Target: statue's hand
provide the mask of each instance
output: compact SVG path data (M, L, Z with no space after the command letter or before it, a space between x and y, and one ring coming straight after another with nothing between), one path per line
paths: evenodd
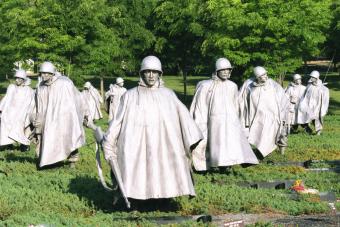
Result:
M36 130L35 129L36 133L36 134L40 134L40 133L42 130L42 120L39 118L35 118L33 121L33 125Z

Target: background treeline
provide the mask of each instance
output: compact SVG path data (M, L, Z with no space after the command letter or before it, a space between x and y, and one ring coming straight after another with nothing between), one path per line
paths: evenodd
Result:
M163 61L165 74L179 74L184 71L194 74L212 72L216 58L223 56L229 58L235 67L234 75L248 75L252 67L259 64L267 67L272 75L278 76L293 72L307 61L321 56L333 60L335 64L340 61L340 0L182 0L165 1L161 0L1 0L0 5L0 73L2 79L7 74L12 75L13 62L32 59L38 64L46 59L57 63L60 70L76 81L83 75L113 76L134 74L138 70L141 59L148 54L155 54Z

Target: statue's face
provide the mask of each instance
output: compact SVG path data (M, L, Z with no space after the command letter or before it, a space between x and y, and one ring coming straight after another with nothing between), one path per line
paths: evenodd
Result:
M116 84L120 87L123 87L124 86L124 82L123 82Z
M44 73L40 73L41 77L44 82L48 82L51 81L51 80L53 76L53 74L52 73L42 72Z
M313 77L311 77L310 80L313 84L317 84L318 79Z
M231 74L231 69L221 69L223 70L219 70L217 73L217 75L221 80L225 80L230 78Z
M160 73L158 71L154 70L144 70L142 73L142 78L145 83L148 87L150 87L154 86L159 79L160 75Z
M24 79L22 78L17 78L15 79L16 83L17 86L21 86L24 82Z
M258 77L257 78L257 82L261 84L266 82L268 79L267 73L266 73Z
M302 82L301 79L297 79L293 82L297 85L301 85Z

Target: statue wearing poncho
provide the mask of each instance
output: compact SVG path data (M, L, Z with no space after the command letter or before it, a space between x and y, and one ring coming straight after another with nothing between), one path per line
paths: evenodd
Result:
M290 101L289 108L289 116L288 120L290 125L296 125L298 124L297 120L298 108L300 102L305 93L306 88L305 86L301 84L301 77L299 74L295 74L293 77L293 82L290 83L285 92L288 97Z
M1 116L0 127L0 146L12 144L17 142L23 145L30 145L30 140L28 139L29 127L29 115L34 105L34 93L33 89L29 85L29 77L28 79L25 70L18 70L15 75L16 80L16 84L9 84L5 97L1 100L0 107Z
M111 84L110 87L109 91L106 92L105 97L107 104L108 107L107 107L109 115L108 119L109 121L113 119L114 114L119 104L121 96L127 91L126 88L122 87L124 86L124 81L121 77L117 77L115 85Z
M81 94L87 107L89 121L97 120L102 118L103 117L101 111L101 103L103 103L103 100L97 89L93 87L91 83L90 82L86 82L84 85L84 89Z
M254 145L261 153L264 158L279 146L282 153L287 144L288 127L285 123L287 119L289 99L287 97L283 88L275 81L267 77L267 71L262 67L259 66L254 69L256 80L251 79L244 82L248 85L242 87L240 94L240 104L241 116L246 117L242 121L244 128L248 128L249 132L248 140L250 144Z
M49 62L44 62L39 70L43 80L36 91L36 118L34 124L36 128L37 134L41 134L40 143L37 149L39 149L40 167L53 164L68 158L72 162L76 161L78 158L77 154L70 157L71 153L85 144L85 135L83 125L85 110L84 104L80 93L69 78L62 76L55 76L55 68L53 64Z
M231 71L231 64L226 58L219 58L216 63L216 71L217 75L214 75L212 79L201 81L198 85L196 91L190 110L193 117L203 133L205 139L193 150L193 162L196 170L201 171L206 170L210 167L219 167L228 166L245 163L258 164L258 161L243 131L238 115L238 92L237 85L229 79Z
M323 117L327 114L329 103L329 89L325 86L324 86L322 82L319 78L319 71L312 71L310 75L311 78L307 87L305 94L302 99L299 105L298 110L297 120L299 124L307 124L313 122L315 126L315 130L319 136L321 132L323 127Z
M147 56L142 63L141 72L143 79L141 78L138 86L127 91L122 97L118 109L115 114L104 137L103 146L106 160L115 159L120 171L126 197L143 200L147 199L168 198L186 195L195 195L190 169L190 151L202 138L202 134L186 108L178 99L172 90L165 88L159 74L162 73L160 60L153 56Z

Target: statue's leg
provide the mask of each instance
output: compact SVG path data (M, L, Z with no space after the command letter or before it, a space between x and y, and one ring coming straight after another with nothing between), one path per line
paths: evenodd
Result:
M314 122L315 128L317 135L320 135L323 128L322 123L319 119L316 119Z
M79 160L79 152L77 148L76 150L71 153L68 159L70 163L70 167L73 168L75 167L75 163Z

